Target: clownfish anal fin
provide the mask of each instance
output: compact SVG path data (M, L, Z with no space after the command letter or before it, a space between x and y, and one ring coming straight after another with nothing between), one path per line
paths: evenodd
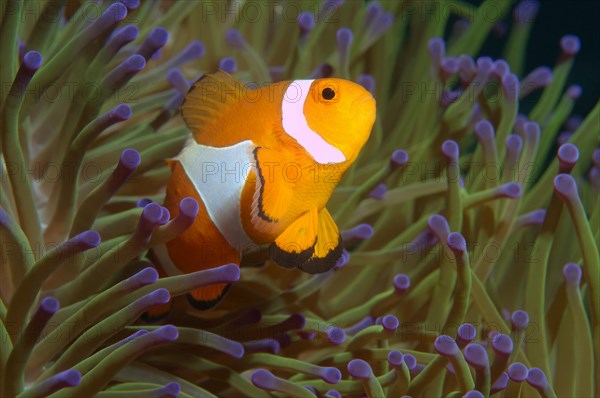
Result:
M314 252L315 243L317 239L318 221L318 210L312 209L298 218L279 235L271 246L271 259L280 266L287 268L295 268L306 262L312 256Z
M328 271L333 268L341 256L343 248L341 237L337 226L327 209L324 208L319 211L318 218L318 224L317 237L312 256L305 262L297 267L303 271L311 274L322 273Z
M276 151L261 147L256 147L253 151L257 179L252 208L253 221L260 222L276 223L282 219L288 211L293 195L293 185L283 172L283 167L287 161L284 154L280 151Z
M213 128L213 124L218 120L220 115L224 114L231 106L240 102L243 98L245 88L244 84L225 72L220 70L219 71L203 75L199 80L194 83L187 94L181 107L181 114L186 124L191 131L194 138L199 144L214 146L223 146L223 134ZM236 142L226 144L231 145Z

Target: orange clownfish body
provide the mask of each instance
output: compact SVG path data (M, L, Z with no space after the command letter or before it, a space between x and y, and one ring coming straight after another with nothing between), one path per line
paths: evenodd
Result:
M308 273L319 273L331 269L341 255L342 247L338 228L325 207L329 197L344 173L355 160L370 134L375 118L375 101L370 93L359 85L340 79L328 79L287 81L251 89L223 71L205 75L192 87L182 106L182 115L193 135L180 154L169 162L172 172L168 185L164 205L173 217L177 216L179 200L193 196L200 205L199 213L193 225L179 237L155 249L156 260L165 273L179 272L187 273L231 263L240 264L244 252L259 245L270 245L270 259L287 269L296 267ZM226 290L227 285L212 285L194 290L188 299L200 309L210 308L220 300Z

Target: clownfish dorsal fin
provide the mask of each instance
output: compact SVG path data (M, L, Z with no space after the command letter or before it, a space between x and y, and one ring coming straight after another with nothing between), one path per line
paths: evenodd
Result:
M256 170L256 188L254 195L252 206L252 214L253 222L257 225L268 223L275 223L281 221L287 213L294 194L294 184L284 177L283 167L291 162L285 151L276 151L263 147L255 147L253 151Z
M342 255L343 247L340 233L336 224L327 209L323 208L318 212L318 220L317 237L313 252L310 258L298 267L303 271L312 274L321 273L325 272L333 268Z
M193 84L185 98L181 108L182 116L186 124L191 131L194 138L198 143L205 145L213 145L213 141L216 137L211 136L215 133L210 127L225 112L233 105L239 102L243 95L243 90L247 89L244 84L227 73L219 69L217 72L204 74L197 82Z
M342 243L338 227L329 213L325 208L319 210L313 208L301 216L280 234L272 245L271 252L272 259L281 266L288 268L298 268L303 271L312 274L325 272L333 268L342 254Z

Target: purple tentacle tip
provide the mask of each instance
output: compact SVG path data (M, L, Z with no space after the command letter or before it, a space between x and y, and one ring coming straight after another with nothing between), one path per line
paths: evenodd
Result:
M170 341L176 341L179 335L178 330L175 326L171 325L166 325L159 328L152 332L150 333L154 333L158 335L161 340Z
M328 390L325 395L330 397L333 398L342 398L342 396L337 390L331 389L332 390Z
M327 332L327 337L330 343L335 344L333 345L338 345L342 344L345 340L345 334L344 330L338 327L331 327Z
M153 202L151 200L147 198L141 198L143 199L139 199L136 203L136 207L144 208L147 205Z
M188 81L180 70L176 68L173 68L168 71L167 76L167 80L171 86L177 90L181 95L186 95L189 90L190 86Z
M385 183L381 183L375 187L369 194L369 197L379 200L383 200L388 189L387 190L387 186Z
M417 365L417 361L415 357L411 354L404 354L403 357L404 362L406 363L407 367L409 370L410 371L415 369Z
M548 386L548 382L547 378L545 374L541 369L537 368L531 368L528 372L526 381L533 387L537 389L544 389Z
M345 249L343 249L342 254L336 263L336 264L333 269L334 270L338 270L344 267L349 262L350 258L350 253Z
M113 108L110 112L110 117L113 118L118 121L124 121L129 119L132 115L132 110L130 106L125 104L120 104Z
M562 37L560 41L560 45L561 49L566 56L571 57L577 54L581 48L581 44L580 40L577 36L573 35L567 35Z
M522 310L518 310L514 312L513 312L511 316L511 322L514 327L518 330L524 330L529 324L530 319L528 313Z
M319 374L323 381L330 384L336 384L341 380L342 376L342 375L339 369L332 367L324 367L319 373Z
M477 137L482 141L486 141L493 140L495 134L493 125L488 121L486 120L482 120L476 124L475 129Z
M509 356L512 352L514 347L512 339L508 335L498 333L493 339L492 342L492 347L496 355L503 356Z
M567 143L560 146L558 150L557 156L559 161L562 168L570 170L574 167L576 163L579 158L579 152L578 148L574 145Z
M175 382L172 382L167 384L160 389L164 396L178 396L180 392L181 388L179 383Z
M93 230L87 230L77 235L69 240L68 242L84 250L85 250L97 247L101 242L101 238L98 232Z
M80 371L73 369L69 369L58 374L54 376L60 385L66 387L71 387L78 386L81 381L81 375Z
M502 83L502 87L507 99L514 102L518 100L520 88L520 83L518 77L514 74L508 73L502 77L501 81Z
M387 315L382 318L382 325L387 332L394 332L398 329L399 325L399 321L397 317L392 315Z
M462 253L466 252L467 248L466 242L464 238L460 233L456 232L453 232L448 235L447 242L450 249L456 253Z
M573 100L574 100L578 99L581 95L583 90L581 86L579 85L571 85L567 90L567 96Z
M179 210L180 214L186 217L194 219L197 215L199 210L199 205L195 198L190 197L186 197L180 201L179 206Z
M161 27L157 27L151 30L138 51L138 54L145 58L145 61L149 59L160 49L167 43L169 36L168 31Z
M136 285L146 285L154 283L158 280L159 276L158 272L152 267L146 267L140 271L129 278L130 281L135 282Z
M528 374L528 370L526 366L521 363L517 362L512 364L508 367L508 375L510 379L514 382L522 382L526 380Z
M442 145L442 152L445 157L447 161L453 162L457 162L459 157L459 147L456 141L452 140L446 140Z
M446 76L450 76L453 75L459 71L459 66L458 59L454 57L445 57L442 61L441 66L442 70Z
M357 333L365 328L374 324L374 320L372 316L367 316L355 324L345 329L345 333L349 335L353 335Z
M12 223L12 222L10 218L3 208L0 205L0 225L7 227Z
M561 199L566 200L571 200L577 196L577 185L574 179L571 175L567 174L560 174L555 177L554 182L554 189Z
M343 241L350 240L364 240L369 239L373 236L374 232L373 227L368 224L365 223L357 225L349 230L342 231L341 234Z
M353 359L348 363L347 368L349 374L353 377L359 379L368 379L374 377L372 369L369 364L365 361L361 359Z
M245 351L250 352L266 352L276 354L280 351L281 346L277 340L270 338L265 339L253 341L245 342L243 344Z
M134 10L138 8L140 4L140 0L119 0L119 2L124 4L127 8L129 11Z
M428 50L433 60L437 63L441 63L442 59L445 55L445 41L441 38L437 37L429 40L428 43Z
M501 78L510 73L510 66L507 61L506 61L502 59L498 59L494 64L494 74L499 77Z
M535 0L524 0L518 4L515 8L513 12L513 17L515 22L519 24L533 22L538 12L539 8L539 1Z
M170 214L169 210L165 207L162 207L162 214L160 220L156 223L159 225L163 225L167 223L170 219Z
M515 182L511 182L502 185L498 187L497 191L499 196L512 199L515 199L520 197L522 193L522 189L520 184Z
M523 141L521 137L517 134L510 134L506 139L505 143L506 149L507 151L512 153L516 155L520 153L522 149L523 145Z
M454 339L449 336L445 335L441 335L437 337L434 343L434 347L436 351L439 354L445 357L453 356L459 353L460 351Z
M225 37L228 44L233 47L239 49L245 46L246 43L244 38L240 31L236 29L232 28L226 32Z
M507 388L509 380L508 374L505 372L503 372L498 379L492 386L490 391L490 395L492 395L498 392L502 391Z
M39 310L49 315L51 315L57 312L60 306L59 302L56 298L48 296L42 299L39 306Z
M169 302L170 298L170 294L168 290L163 288L159 288L149 293L145 296L152 304L152 305L165 304Z
M483 57L479 57L476 62L477 66L477 70L484 75L488 75L489 74L493 71L494 67L494 63L492 59L489 57L485 56Z
M487 351L479 344L475 343L471 343L465 347L464 352L464 356L467 362L472 366L476 368L482 369L488 367L489 365Z
M393 351L390 351L387 357L388 362L390 366L395 367L399 367L404 363L404 359L403 355L400 351L396 350L391 350Z
M468 323L464 323L459 326L457 333L457 343L464 346L472 341L476 338L476 329L473 325Z
M463 396L463 398L484 398L484 394L479 391L475 390L473 390L466 392Z
M567 263L563 268L563 276L567 284L578 287L581 281L582 275L582 269L578 264L574 263Z
M217 268L222 275L223 275L223 279L227 282L235 282L239 280L240 275L240 271L239 267L235 264L227 264L225 265Z
M533 211L523 216L523 219L524 225L540 225L544 222L546 214L546 210L544 209L540 209Z
M298 15L297 21L300 28L302 32L308 32L313 30L315 25L315 19L312 13L305 11Z
M358 79L358 83L362 86L368 91L372 94L374 94L375 90L375 80L373 76L368 74L361 74Z
M396 168L404 165L408 163L409 159L409 154L405 150L399 149L393 152L391 157L390 162L392 168Z
M521 84L522 88L522 95L524 96L539 88L544 87L551 83L553 77L552 70L546 66L542 66L535 69L528 74L523 80Z
M365 17L367 24L374 22L380 16L383 11L383 7L382 7L380 2L376 0L369 2L366 10Z
M435 214L430 216L428 220L428 227L431 232L438 237L443 238L450 234L450 230L449 225L445 217L439 214Z
M285 329L288 330L294 330L301 329L305 326L306 322L306 320L305 316L299 313L293 313L282 323L285 324Z
M146 205L143 210L140 222L140 226L149 234L154 225L158 223L162 217L163 213L163 207L153 202Z
M403 294L409 289L411 281L409 276L401 273L394 276L393 283L395 291L398 294Z
M31 71L35 71L40 68L40 67L42 63L42 56L39 52L35 51L31 50L33 51L29 51L24 55L22 63L23 66Z
M252 373L251 378L252 383L256 386L263 389L268 390L275 390L276 378L272 373L265 369L257 369Z
M237 63L235 59L231 57L223 57L219 62L219 68L226 72L231 74L235 72L237 69Z
M141 162L141 157L138 151L134 149L128 148L121 152L119 164L124 168L131 171L137 168Z
M337 32L336 36L337 38L338 45L343 48L348 48L352 43L354 36L352 30L348 28L340 28Z
M526 137L531 141L535 141L539 140L540 133L541 131L540 126L538 123L534 122L526 122L524 125L524 129Z
M118 22L123 20L127 15L127 8L123 3L118 2L112 4L102 13L101 17L97 19L95 23L101 26Z

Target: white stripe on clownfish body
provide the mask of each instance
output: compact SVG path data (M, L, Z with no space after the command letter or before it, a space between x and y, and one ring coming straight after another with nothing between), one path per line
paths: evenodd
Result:
M240 204L242 191L253 165L253 160L251 156L254 146L251 140L246 140L234 145L226 147L214 147L201 145L190 139L183 150L174 160L178 160L198 193L206 208L208 215L219 231L231 246L240 252L247 248L256 246L246 233L242 225Z
M311 86L314 80L295 80L290 83L285 92L282 103L282 125L286 133L296 140L313 158L317 162L321 164L340 163L346 160L345 155L337 148L327 142L317 133L309 127L304 112L304 105L309 95Z

